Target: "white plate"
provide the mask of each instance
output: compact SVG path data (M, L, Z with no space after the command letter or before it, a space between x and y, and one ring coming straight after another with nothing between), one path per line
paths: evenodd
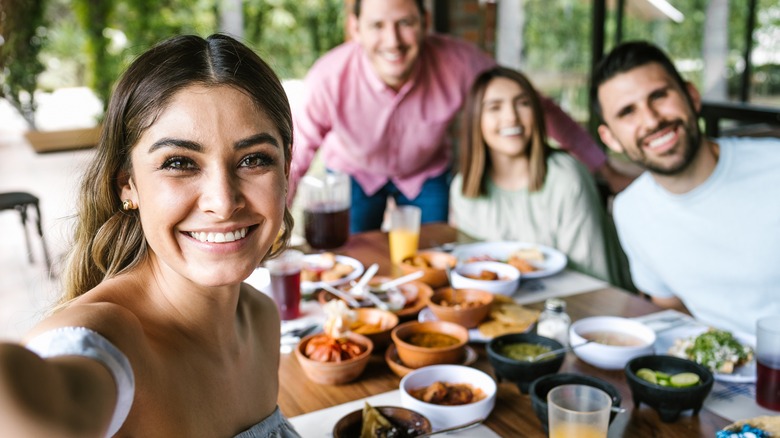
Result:
M345 256L337 255L335 256L336 262L346 264L351 266L355 269L349 275L341 279L327 282L319 282L301 281L301 287L303 294L309 294L321 288L324 283L329 285L335 287L345 284L360 277L364 271L364 266L359 260ZM309 254L304 256L304 263L312 264L313 265L317 264L317 259L322 256L319 254Z
M708 327L699 324L687 325L663 331L657 334L657 339L655 345L656 354L667 354L669 348L673 345L675 340L694 337L708 330ZM756 369L755 358L748 363L735 368L732 374L713 373L714 379L722 382L739 383L751 383L756 381ZM743 344L754 348L755 341L735 334L735 338Z
M455 255L459 262L463 262L472 257L482 257L487 256L500 261L506 261L511 254L521 249L532 248L537 248L545 255L545 259L542 263L534 262L530 262L539 270L529 273L522 273L522 279L536 279L551 276L560 272L567 266L567 258L565 254L556 249L542 245L531 243L507 241L497 241L495 242L483 242L459 245L453 250L452 254Z

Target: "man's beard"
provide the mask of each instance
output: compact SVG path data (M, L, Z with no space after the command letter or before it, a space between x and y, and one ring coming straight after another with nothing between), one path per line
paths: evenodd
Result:
M637 140L637 154L627 154L629 159L652 173L668 176L677 175L684 171L691 163L699 150L701 146L701 132L694 119L693 123L686 123L679 119L676 120L664 123L650 135L674 125L678 125L682 126L685 133L686 141L681 145L683 148L683 154L681 160L665 166L657 161L648 158L640 146L643 142L644 138Z

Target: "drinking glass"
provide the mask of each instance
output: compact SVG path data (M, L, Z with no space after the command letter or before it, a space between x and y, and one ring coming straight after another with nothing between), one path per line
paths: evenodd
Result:
M390 224L389 239L390 257L393 264L398 265L407 257L412 256L417 252L419 242L419 238L421 217L421 210L418 206L405 205L396 207L390 211L389 220Z
M775 411L780 411L780 315L760 318L757 322L756 343L756 363L757 367L756 400L759 405Z
M303 212L304 234L309 246L315 249L332 249L337 248L345 244L349 236L351 193L350 187L351 183L348 175L336 172L329 172L319 176L307 175L301 180L300 193L303 198Z
M300 317L300 303L301 299L300 280L300 276L303 265L303 255L302 251L288 249L275 258L265 262L265 267L268 269L270 277L270 285L272 296L278 308L282 320L290 320Z
M611 397L603 390L587 385L572 384L555 387L548 394L548 421L550 438L576 437L581 438L606 438L609 424L609 419L612 402Z

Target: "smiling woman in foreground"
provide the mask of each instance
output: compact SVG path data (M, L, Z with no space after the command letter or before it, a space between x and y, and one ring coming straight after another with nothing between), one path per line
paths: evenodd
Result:
M118 84L108 110L96 156L83 181L78 206L78 221L65 275L65 293L60 308L25 337L26 348L15 344L0 344L0 436L172 436L203 437L297 436L278 409L279 317L272 300L241 282L264 260L286 245L293 222L285 204L292 140L292 123L287 99L277 76L255 53L230 37L215 35L205 39L193 36L175 37L146 52L131 65Z

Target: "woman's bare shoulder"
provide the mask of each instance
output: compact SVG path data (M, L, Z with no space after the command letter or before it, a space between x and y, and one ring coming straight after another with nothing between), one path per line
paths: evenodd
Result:
M269 296L246 283L242 283L241 288L241 297L240 301L246 309L254 315L261 316L261 319L267 322L273 322L278 325L279 321L279 317L275 302Z
M123 304L121 299L113 299L112 289L129 286L119 283L101 285L57 309L39 323L25 336L25 341L47 331L63 327L83 327L95 331L116 345L120 350L143 342L144 332L140 319L133 309Z

